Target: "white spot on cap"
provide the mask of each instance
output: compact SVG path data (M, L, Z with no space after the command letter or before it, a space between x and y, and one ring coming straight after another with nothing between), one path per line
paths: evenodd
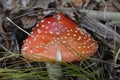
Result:
M31 35L32 38L35 38L33 37L35 36Z
M85 42L82 44L86 44L86 40Z
M53 34L52 30L51 32L50 30L50 34Z
M35 36L33 39L33 41L36 41L37 40Z
M75 30L75 34L76 33L79 31Z
M81 47L82 46L78 46L79 50Z
M79 36L77 40L79 40L77 41L81 40L81 36Z
M77 34L73 34L74 38L76 35Z
M67 33L68 37L70 34L71 33Z
M49 32L45 31L46 34Z
M34 28L31 29L34 30Z
M60 40L60 38L57 38L57 40Z
M72 42L74 38L72 37L70 37L70 38Z
M31 44L31 41L28 41L29 44Z
M39 25L40 24L35 25L38 27Z
M33 32L30 33L33 34Z
M66 43L66 41L61 41L64 43Z
M48 49L48 47L46 46L43 48Z
M48 29L50 27L46 26L45 29Z
M56 32L58 29L59 28L55 28Z
M28 39L24 40L27 42L28 42Z
M84 36L84 39L88 38Z
M51 25L56 25L56 22L55 22Z
M71 32L74 32L72 31L74 30L70 29Z
M59 37L62 39L63 39L63 37Z
M85 54L85 51L82 51L82 54Z
M59 21L61 18L61 16L57 15L56 19L57 18Z
M70 30L67 30L67 32L70 32Z
M31 51L30 49L30 53L33 53L32 49Z
M75 53L73 54L76 56L79 54Z
M90 40L85 41L88 43L89 41Z
M42 35L42 39L45 39L44 35L43 37Z
M56 31L56 35L59 35L61 33L57 32Z
M25 42L25 40L22 41Z
M56 39L54 36L53 39Z
M87 46L87 48L90 48L90 46Z
M39 29L36 31L39 33L41 33L41 30Z
M67 27L64 28L67 29Z
M81 29L77 27L75 28L80 31Z
M60 24L61 26L61 22L57 22Z
M74 45L78 45L78 43L76 42L74 42Z
M58 44L55 44L55 47L58 47Z
M49 24L52 22L48 21L48 25Z
M44 25L40 26L43 28L44 28Z
M66 35L64 38L65 39L67 39Z
M90 33L89 35L88 33L88 37L91 37Z
M84 49L86 46L83 46Z
M91 38L88 38L89 41L91 41Z
M44 20L41 20L41 22L44 22Z
M24 51L29 48L27 47L25 47L22 49Z
M36 47L35 45L35 48L39 48L41 47L37 45Z
M83 31L80 31L81 34L84 34Z
M54 44L54 41L51 41L51 44Z

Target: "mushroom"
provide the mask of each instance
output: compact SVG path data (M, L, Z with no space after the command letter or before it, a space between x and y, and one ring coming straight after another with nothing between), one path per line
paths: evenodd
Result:
M82 60L87 58L91 56L96 52L98 47L97 43L84 29L80 28L78 28L78 25L68 17L63 14L59 12L57 12L52 16L48 16L43 19L37 23L37 24L33 29L30 36L27 37L23 42L23 43L22 47L21 52L26 59L34 61L38 61L38 60L42 61L53 62L57 61L66 62L73 62Z

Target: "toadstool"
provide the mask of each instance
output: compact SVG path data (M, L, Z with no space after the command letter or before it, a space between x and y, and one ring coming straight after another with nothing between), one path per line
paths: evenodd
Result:
M79 61L87 58L94 54L97 50L98 46L96 42L84 29L80 28L78 28L78 25L68 17L63 14L59 12L57 12L52 16L50 16L46 17L37 23L37 24L33 29L30 36L27 37L24 41L22 47L21 52L26 59L36 61L36 60L45 61L50 61L48 62L54 61L69 62Z

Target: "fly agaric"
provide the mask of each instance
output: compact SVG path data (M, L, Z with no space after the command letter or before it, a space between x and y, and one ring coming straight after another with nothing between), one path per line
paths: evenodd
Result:
M78 28L78 25L68 17L61 13L57 12L52 16L50 16L46 17L37 23L37 25L33 29L30 36L25 40L24 41L22 46L22 50L21 51L25 58L27 58L29 60L36 60L47 61L49 59L55 61L57 60L63 62L72 62L81 60L86 58L89 57L95 53L98 47L97 43L96 42L84 29Z

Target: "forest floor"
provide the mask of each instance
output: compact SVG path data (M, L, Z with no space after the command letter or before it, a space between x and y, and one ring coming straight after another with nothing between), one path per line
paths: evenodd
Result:
M0 0L0 80L50 80L50 78L45 62L35 61L30 61L25 58L21 55L21 49L23 42L30 33L35 26L39 20L41 20L45 17L50 15L54 15L52 14L57 11L62 13L68 16L81 28L85 29L95 40L99 46L97 52L92 56L84 60L70 63L66 63L58 62L61 66L61 70L63 74L62 79L63 80L120 80L120 11L120 1L118 0Z

